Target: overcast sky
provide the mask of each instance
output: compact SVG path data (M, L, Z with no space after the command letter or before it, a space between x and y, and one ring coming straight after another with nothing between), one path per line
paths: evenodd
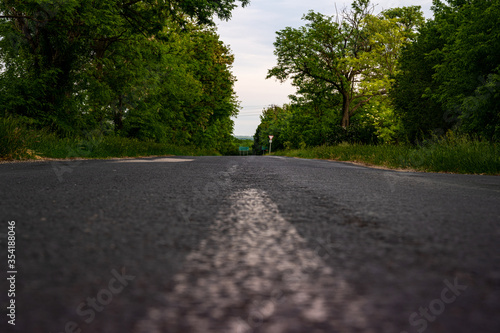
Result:
M235 119L235 126L234 135L239 136L253 136L260 121L259 115L264 107L274 104L281 105L288 102L288 95L295 93L295 88L288 83L279 83L274 78L266 80L267 73L276 63L276 59L273 53L276 32L287 27L299 27L305 24L301 19L310 9L331 16L335 13L335 6L340 10L346 6L350 7L352 1L333 0L251 0L250 5L244 8L239 7L233 13L232 19L227 22L218 22L218 32L222 41L229 46L235 57L233 72L237 79L235 89L242 106L239 116ZM432 15L431 9L432 0L416 0L412 1L396 0L371 1L377 5L376 12L389 8L416 5L421 6L425 16L430 19Z

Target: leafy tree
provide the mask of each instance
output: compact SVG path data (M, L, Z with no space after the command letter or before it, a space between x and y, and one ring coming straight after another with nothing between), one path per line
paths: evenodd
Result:
M463 99L461 104L462 112L460 116L461 124L461 130L467 133L479 134L483 138L493 141L500 142L500 74L489 74L485 82L477 87L473 95Z
M397 113L401 115L405 129L409 138L414 141L419 135L428 136L432 133L443 133L451 127L466 133L477 134L489 140L498 140L500 136L500 116L498 112L498 76L500 69L500 43L498 37L500 33L500 1L458 0L450 0L447 5L443 1L435 0L433 9L435 14L434 19L426 23L416 41L404 51L400 60L400 72L397 76L392 95Z
M363 111L354 116L354 121L362 135L357 136L357 142L368 143L375 143L379 142L384 143L393 143L398 142L402 131L400 118L398 116L394 111L393 107L388 99L375 98L363 107Z
M249 0L196 0L190 1L174 0L166 2L158 1L130 1L106 0L95 2L76 0L5 0L0 3L1 60L6 66L0 78L0 98L3 102L2 114L10 113L35 118L43 125L48 125L61 133L71 133L77 128L83 128L86 121L100 120L105 112L102 108L88 101L87 93L93 94L96 102L99 93L105 99L119 97L114 121L120 129L124 110L122 102L127 86L118 82L130 82L119 79L120 68L127 71L128 62L133 62L134 56L142 52L128 52L124 45L140 46L163 30L168 21L175 22L177 26L185 27L192 22L203 25L212 25L214 15L228 20L238 1L245 6ZM117 63L117 51L124 60ZM128 78L138 75L129 72ZM115 79L108 77L113 71ZM115 67L110 70L110 63ZM105 91L99 92L102 87Z
M254 136L254 151L259 152L262 147L269 147L269 136L273 135L272 149L281 149L284 147L284 143L286 139L286 134L285 134L287 123L287 119L290 114L290 106L285 104L282 108L276 105L271 105L263 110L263 114L261 116L261 122L258 127Z
M342 99L341 123L343 127L349 126L351 117L374 97L387 94L391 76L394 72L397 57L403 44L414 37L414 27L422 22L422 15L417 6L398 11L394 10L377 16L372 15L373 8L368 0L355 0L350 11L344 10L342 17L326 16L312 11L303 17L308 22L305 27L295 29L289 27L279 31L275 45L278 64L268 72L268 78L274 77L282 81L292 78L294 84L303 92L311 86L319 86L333 94L339 94Z
M145 70L137 73L145 73L143 85L139 82L135 84L127 104L133 104L125 111L123 134L130 136L183 145L192 144L202 147L210 147L223 151L231 148L233 123L230 117L237 113L238 107L233 87L235 80L230 70L234 58L229 50L220 40L213 30L190 25L182 31L171 28L158 35L151 43L156 51L145 54L141 61L148 66Z
M399 70L395 76L395 80L390 93L396 113L401 119L403 126L404 135L412 142L429 134L429 131L440 128L445 131L451 128L453 124L445 120L443 116L443 109L440 103L434 100L427 95L428 92L437 90L437 84L432 80L435 73L435 66L442 61L440 54L431 53L435 50L442 48L444 43L435 21L429 21L421 28L420 33L415 42L405 47L399 60Z
M197 80L201 83L202 91L201 100L190 109L190 116L195 117L191 123L197 123L196 133L194 136L194 141L197 145L204 146L211 146L213 143L219 150L224 150L221 145L232 141L233 122L230 118L236 115L238 110L238 103L233 89L236 79L230 71L234 58L230 51L218 38L217 34L213 31L208 30L195 33L192 37L193 43L191 51L193 58L193 73Z
M446 41L442 49L434 51L442 56L443 61L436 66L436 72L433 79L439 83L438 89L431 93L432 98L442 103L446 110L452 110L456 112L459 128L465 132L479 134L488 139L500 139L500 116L498 112L499 94L500 54L500 0L484 1L456 1L449 1L449 7L439 1L435 1L435 19L439 24L439 28Z
M0 9L2 15L1 29L2 37L2 60L5 64L5 70L2 74L2 98L5 102L4 107L9 108L2 113L9 112L38 119L44 124L52 124L59 122L58 128L65 131L70 129L72 124L79 124L79 120L75 113L75 107L69 103L70 96L74 94L72 74L77 72L79 67L84 65L86 52L79 36L85 32L81 28L71 34L62 27L72 24L72 14L75 5L74 1L63 2L52 6L48 2L28 1L24 2L16 1L2 1Z
M315 146L327 143L331 129L338 126L339 127L340 119L337 108L331 106L338 105L341 97L338 94L334 95L321 90L313 93L310 92L300 97L292 96L292 103L290 107L290 113L285 133L284 144L286 148L298 148L306 146Z

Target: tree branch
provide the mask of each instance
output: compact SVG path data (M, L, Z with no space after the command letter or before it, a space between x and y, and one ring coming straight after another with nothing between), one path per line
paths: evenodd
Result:
M18 19L20 18L33 19L33 18L29 16L19 15L0 15L0 18L14 18Z
M349 113L351 116L356 112L358 108L370 101L374 96L370 96L370 97L366 99L361 101L352 108ZM359 96L355 97L358 98L358 97Z

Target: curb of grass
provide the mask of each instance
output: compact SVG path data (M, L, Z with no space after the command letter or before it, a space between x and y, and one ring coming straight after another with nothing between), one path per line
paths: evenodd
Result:
M305 157L293 156L293 154L289 154L285 151L286 152L281 151L279 155L272 155L277 156L282 156L291 158L304 159L310 159L343 163L375 169L402 172L428 173L445 174L451 174L474 175L479 175L500 176L500 173L488 172L460 172L448 170L441 170L437 171L431 170L427 170L424 168L415 169L417 168L398 166L392 166L385 164L375 164L355 159L356 160L345 160L332 158L312 157Z
M153 155L135 156L113 157L77 157L59 158L55 158L36 156L36 157L21 159L0 159L0 164L13 163L48 162L53 161L69 161L76 160L74 161L83 160L113 160L130 159L153 158L163 158L167 157L182 156L180 155L174 155L168 154L166 155Z
M348 164L370 168L383 170L403 172L414 172L429 173L429 171L426 171L409 168L393 168L388 166L372 164L366 162L360 161L350 161L327 158L320 158L316 157L312 158L302 157L283 155L270 155L273 156L281 156L290 158L301 159L316 160L334 162ZM444 173L450 173L448 172L441 172ZM435 171L431 173L436 173Z
M393 168L389 166L372 164L366 162L360 161L348 161L332 159L317 159L320 160L324 160L328 161L335 162L350 164L376 169L386 170L402 172L428 172L411 168L397 168L395 167Z

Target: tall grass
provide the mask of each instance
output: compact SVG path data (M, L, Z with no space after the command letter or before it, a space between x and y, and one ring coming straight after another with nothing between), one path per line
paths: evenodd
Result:
M0 159L16 159L31 158L34 152L29 148L39 139L42 134L36 131L28 129L25 123L20 120L8 117L8 118L0 117Z
M482 141L464 136L456 136L449 133L446 137L430 141L416 147L407 145L376 145L344 144L333 146L323 146L306 149L282 151L275 154L279 155L306 158L330 159L341 161L350 161L396 169L406 169L431 172L446 172L468 174L481 174L500 175L500 145Z
M422 143L418 146L402 145L367 145L343 143L335 146L324 146L295 150L278 151L274 154L294 157L327 159L356 162L390 168L435 172L448 172L470 174L485 174L500 175L500 145L482 141L465 136L457 136L450 132L444 137ZM98 132L78 138L61 138L42 130L33 130L20 120L11 118L0 118L0 159L66 158L96 158L129 157L164 155L184 155L188 156L201 155L220 155L216 150L172 145L102 134Z
M152 156L159 155L184 155L188 156L201 155L218 155L218 151L187 146L178 146L134 139L115 136L104 136L95 138L71 139L59 139L52 135L37 143L34 148L37 154L44 157L55 158L101 158L124 157Z
M189 146L178 146L171 144L163 144L150 141L142 141L135 139L97 133L78 138L60 138L55 135L42 130L29 130L26 125L19 120L8 118L0 118L0 158L5 160L20 159L63 158L96 158L129 157L164 155L184 155L188 156L201 155L220 155L215 149L205 149Z

